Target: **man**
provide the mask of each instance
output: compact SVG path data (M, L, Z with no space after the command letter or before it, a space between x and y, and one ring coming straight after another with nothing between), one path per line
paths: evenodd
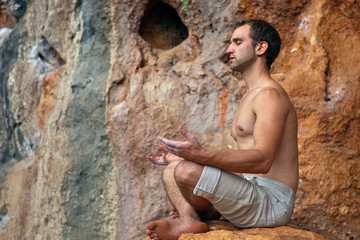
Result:
M232 70L241 72L247 87L247 91L239 104L231 129L232 136L236 142L234 149L225 151L215 151L206 149L201 146L195 137L181 127L180 131L186 138L185 142L171 140L158 136L162 149L168 152L168 156L156 157L149 154L148 158L154 163L167 165L163 173L163 180L169 197L175 209L171 212L172 219L164 219L147 223L147 235L153 239L176 239L183 233L192 233L207 232L208 226L201 220L216 219L222 216L238 227L274 227L288 224L293 210L294 198L298 184L297 116L294 108L285 90L276 82L272 79L269 73L270 66L277 56L280 50L281 41L278 33L274 27L262 20L247 20L240 23L233 33L227 50L231 64Z

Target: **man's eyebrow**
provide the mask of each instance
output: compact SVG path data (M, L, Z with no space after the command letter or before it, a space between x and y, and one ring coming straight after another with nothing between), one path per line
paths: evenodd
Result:
M230 42L238 41L242 41L242 39L240 38L232 38L234 39L230 39Z

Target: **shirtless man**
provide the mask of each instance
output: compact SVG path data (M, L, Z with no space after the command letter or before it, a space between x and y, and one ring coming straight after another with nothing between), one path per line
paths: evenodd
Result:
M240 23L233 33L227 50L231 64L232 70L241 72L247 87L247 91L239 104L231 129L231 134L235 141L236 148L231 150L217 151L206 149L201 146L195 137L181 127L180 132L186 137L186 141L176 141L158 137L161 149L168 152L168 156L156 157L149 154L148 157L153 163L166 165L163 174L163 180L168 196L175 209L171 213L172 219L164 219L148 223L146 233L152 239L177 239L182 233L196 233L208 231L208 226L202 220L217 219L222 216L238 227L272 227L286 225L289 221L293 210L295 194L297 190L298 180L297 116L294 108L285 90L275 81L271 77L269 73L270 66L279 53L281 41L278 32L267 22L260 20L247 20Z

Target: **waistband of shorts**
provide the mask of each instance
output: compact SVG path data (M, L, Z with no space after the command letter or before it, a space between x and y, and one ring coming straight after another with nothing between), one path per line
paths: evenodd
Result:
M276 180L268 178L255 175L251 174L242 174L242 176L246 179L251 180L255 182L259 185L265 187L273 188L275 186L283 193L287 195L288 194L290 193L292 199L294 199L294 191L287 185L286 184Z

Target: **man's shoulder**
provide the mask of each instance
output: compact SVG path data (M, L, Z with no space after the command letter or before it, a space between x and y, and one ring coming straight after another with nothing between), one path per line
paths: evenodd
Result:
M257 100L263 101L266 100L287 100L285 101L289 100L289 97L286 91L280 86L268 86L260 89L254 97L255 102Z
M264 109L275 108L279 108L287 112L291 109L292 105L292 104L288 95L285 90L281 87L275 86L269 86L261 89L254 97L254 110L259 109Z

